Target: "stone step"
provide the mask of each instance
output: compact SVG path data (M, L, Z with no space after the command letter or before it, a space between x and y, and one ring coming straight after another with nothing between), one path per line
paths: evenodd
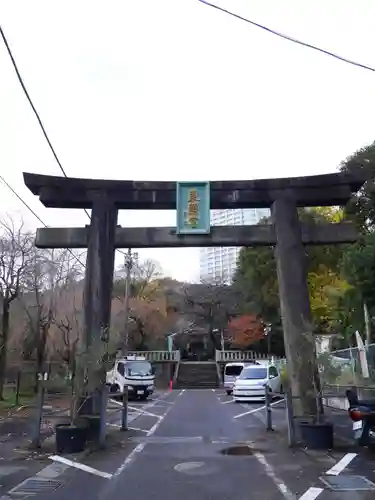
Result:
M176 389L215 389L219 388L219 384L215 383L206 384L190 383L189 384L176 382L178 383L173 384L173 388Z
M199 388L206 389L211 388L213 389L219 387L219 383L217 374L216 363L212 362L200 363L198 362L180 363L178 376L176 384L176 388L182 389L186 388L195 389Z

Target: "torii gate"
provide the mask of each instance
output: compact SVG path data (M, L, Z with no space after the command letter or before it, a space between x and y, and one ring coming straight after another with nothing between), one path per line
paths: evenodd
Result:
M357 231L351 223L322 224L303 224L299 221L297 207L345 205L353 194L358 191L364 182L363 176L341 173L303 177L254 180L250 181L217 181L210 183L210 209L271 208L273 225L222 227L213 227L210 234L191 235L177 234L175 228L122 228L116 225L118 210L176 210L176 182L154 182L68 178L24 173L24 182L46 207L92 209L91 225L81 228L42 228L37 231L36 246L43 248L87 248L84 302L84 325L83 340L86 346L90 344L93 336L99 338L103 329L109 327L114 264L114 248L198 247L217 246L275 246L280 300L285 346L293 394L301 398L303 412L310 413L316 407L315 364L314 360L315 342L310 328L311 316L303 245L350 243L357 240Z

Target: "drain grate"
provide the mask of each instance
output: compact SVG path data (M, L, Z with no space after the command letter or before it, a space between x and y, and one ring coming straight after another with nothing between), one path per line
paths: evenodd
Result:
M375 491L375 484L366 478L366 477L354 475L340 475L338 476L324 476L320 478L323 483L332 491L371 491Z
M35 495L39 493L49 492L53 492L63 485L62 483L54 480L51 480L38 477L35 477L27 479L18 485L8 492L9 494L20 495Z

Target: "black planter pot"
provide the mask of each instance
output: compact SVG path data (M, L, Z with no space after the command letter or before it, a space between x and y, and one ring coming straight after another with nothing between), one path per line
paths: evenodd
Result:
M81 426L76 426L69 424L58 424L56 427L56 449L57 453L78 453L84 450L86 445L87 437L87 427Z
M317 450L329 450L333 449L334 445L334 435L333 424L329 422L317 423L305 422L301 422L300 427L301 439L307 448Z

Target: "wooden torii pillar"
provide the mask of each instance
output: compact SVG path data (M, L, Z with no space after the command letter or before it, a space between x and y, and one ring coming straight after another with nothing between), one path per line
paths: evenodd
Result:
M276 246L276 256L284 339L290 373L293 394L301 399L301 411L305 414L316 411L315 342L311 325L311 315L303 244L353 243L357 237L356 229L350 224L311 225L299 223L297 207L345 205L352 195L359 190L365 180L362 176L341 173L304 177L241 181L211 182L211 209L271 208L273 226L260 226L213 228L211 235L177 235L174 228L116 228L117 209L165 209L174 210L176 206L176 182L140 182L65 178L24 173L25 185L35 194L46 207L92 209L92 220L89 228L47 228L38 230L36 245L45 248L88 248L84 305L85 315L84 337L87 346L93 338L98 339L109 326L115 246L132 248L153 247L214 246Z

